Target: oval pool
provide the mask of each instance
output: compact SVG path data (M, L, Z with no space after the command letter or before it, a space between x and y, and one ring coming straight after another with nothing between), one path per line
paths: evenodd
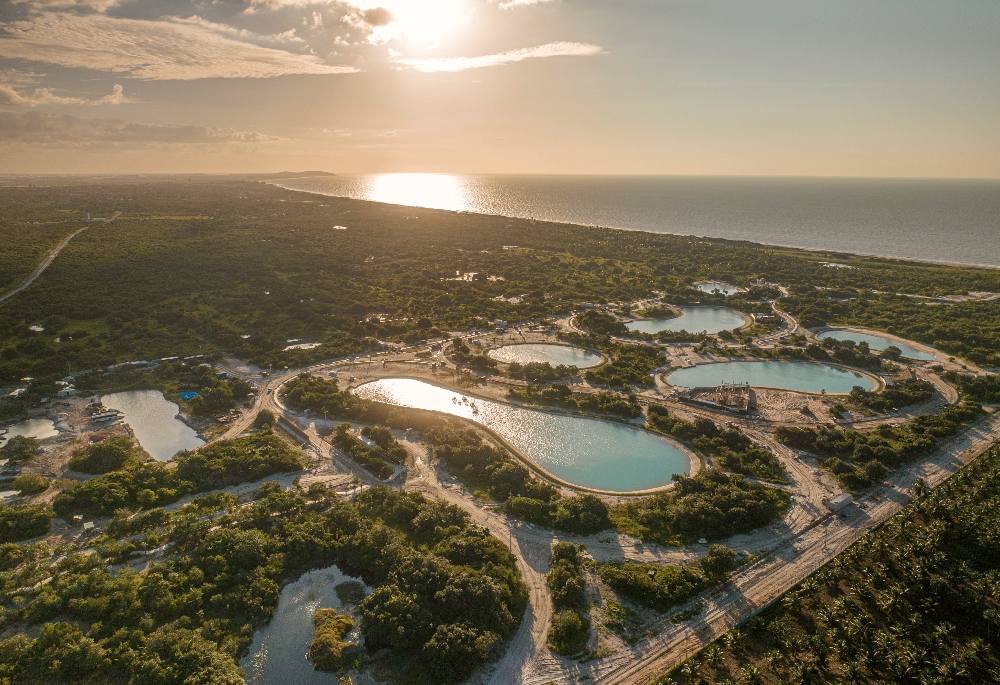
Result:
M832 394L849 393L854 386L860 386L867 390L873 390L876 386L872 379L860 373L815 362L773 361L743 361L710 363L679 369L670 374L667 380L671 385L691 388L716 386L726 383L748 383L752 386L776 388L795 391L814 392L825 391Z
M693 333L705 332L711 334L724 330L729 330L742 327L745 322L744 317L734 310L726 307L712 306L684 306L679 308L682 313L679 317L668 319L657 319L637 320L626 323L626 327L632 331L654 334L663 331L679 331L683 330Z
M103 396L101 402L109 409L114 409L123 413L125 422L130 426L141 446L152 456L159 461L169 461L179 450L190 450L205 444L195 431L177 418L179 407L175 403L167 401L160 390L137 390L115 393Z
M353 390L360 397L395 405L442 412L477 422L495 432L543 470L568 483L586 488L615 492L641 491L668 485L674 473L687 474L691 469L691 456L678 444L645 431L609 421L530 410L503 403L471 397L418 380L396 378L376 380L359 386Z
M507 345L491 350L486 354L498 362L525 364L533 362L548 363L552 366L562 365L583 368L595 366L602 361L602 357L598 354L582 348L565 345L541 343L539 344L528 343Z
M707 282L695 285L699 291L707 293L713 293L717 290L727 297L740 291L736 286L721 282Z
M881 351L890 346L894 346L900 349L903 357L914 360L923 361L933 360L934 356L916 349L911 346L881 336L840 329L834 329L820 332L817 337L821 339L832 339L844 341L852 341L856 343L866 342L871 350Z

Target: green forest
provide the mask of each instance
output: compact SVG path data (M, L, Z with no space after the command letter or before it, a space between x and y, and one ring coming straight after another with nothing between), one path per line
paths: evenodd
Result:
M729 241L624 231L383 205L331 197L317 204L312 196L249 181L206 179L196 184L158 182L0 188L0 202L9 209L0 220L0 235L17 236L18 250L5 252L4 274L27 274L51 245L78 224L44 224L63 219L83 203L97 213L123 212L117 221L93 226L76 238L32 287L0 305L0 384L32 374L39 381L123 361L223 352L262 364L290 365L357 352L384 340L409 340L487 324L494 319L518 321L569 312L583 301L631 301L662 291L671 302L720 300L690 287L698 279L717 279L745 285L758 278L788 286L794 294L783 306L815 323L856 323L909 336L974 360L992 359L998 349L997 302L949 304L871 292L898 292L929 297L973 291L1000 291L1000 275L995 270L914 264L901 261L787 249ZM312 350L283 350L289 338L323 342ZM834 258L852 269L828 269L820 264ZM478 280L454 280L456 272L483 274ZM600 379L609 384L632 379L626 375Z
M659 680L658 684L741 683L887 684L981 685L1000 682L1000 592L996 591L1000 568L1000 510L995 506L1000 493L1000 446L995 446L943 485L922 496L785 595L780 600L740 628L736 628Z
M10 637L0 641L0 678L15 683L202 683L242 685L237 660L255 630L273 614L280 588L309 570L336 564L347 574L361 577L374 591L361 602L361 630L370 649L390 648L408 660L414 683L457 683L479 664L497 656L497 648L520 624L528 592L505 545L469 522L468 516L453 506L379 488L366 490L355 504L343 502L322 486L285 490L275 483L264 483L251 502L240 506L232 495L210 495L171 513L156 508L138 516L122 511L92 545L97 553L52 554L44 545L0 545L0 626ZM120 539L167 549L140 573L125 565Z

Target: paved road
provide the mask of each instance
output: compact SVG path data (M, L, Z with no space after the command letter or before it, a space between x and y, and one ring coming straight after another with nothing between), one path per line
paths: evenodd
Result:
M62 250L78 235L88 229L90 225L82 227L64 239L43 261L29 276L25 281L12 290L0 297L0 302L7 300L30 286L48 267L55 259ZM103 223L109 223L117 219L120 213L116 212L108 221Z

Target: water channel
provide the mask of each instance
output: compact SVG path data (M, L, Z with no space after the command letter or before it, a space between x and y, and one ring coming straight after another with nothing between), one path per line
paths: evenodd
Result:
M537 344L536 343L506 345L489 351L487 355L499 362L525 364L533 362L542 363L548 363L554 367L560 365L584 368L595 366L602 361L601 355L582 348L565 345L541 343Z
M860 386L867 390L873 390L876 386L872 379L858 372L823 364L804 362L770 360L766 361L744 361L709 363L679 369L670 374L666 380L672 385L690 388L719 386L724 383L747 383L755 387L766 387L805 392L822 392L837 394L849 393L854 386Z
M491 429L545 471L566 482L583 487L614 492L627 492L651 489L667 485L675 473L687 474L691 468L691 457L676 443L639 429L614 422L526 409L503 403L471 397L418 380L397 378L376 380L359 386L353 390L358 396L395 405L442 412L471 420Z
M206 444L193 429L178 419L179 408L177 404L167 401L160 390L135 390L104 395L101 400L105 407L123 412L125 422L130 426L141 446L152 456L159 461L169 461L179 450L190 450Z
M637 320L626 323L626 327L632 331L654 334L663 331L679 331L683 330L693 333L704 332L710 334L742 327L746 321L742 315L730 308L718 306L681 306L681 316L668 319L655 319Z
M869 334L839 329L833 329L819 333L817 337L821 339L833 339L843 341L852 341L856 343L866 342L871 350L881 351L890 346L894 346L900 349L903 357L919 361L926 361L934 359L933 355L921 351L911 346L874 334Z

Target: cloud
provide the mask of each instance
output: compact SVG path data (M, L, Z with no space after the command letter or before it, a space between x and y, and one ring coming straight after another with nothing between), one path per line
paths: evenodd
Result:
M397 58L395 62L423 72L455 72L467 69L490 67L519 62L530 59L563 56L590 56L607 54L599 45L573 42L553 42L544 45L477 57L419 58Z
M35 107L41 105L89 105L110 104L115 105L133 102L134 101L125 96L121 85L115 84L112 93L94 100L81 98L55 95L50 88L36 88L29 94L19 93L13 86L6 84L0 84L0 106L29 107Z
M141 147L151 145L219 145L237 143L257 144L279 140L279 138L250 131L192 125L148 124L101 118L85 119L67 115L54 115L31 111L19 113L0 111L0 145L8 145L21 143L54 147L68 147L94 145L125 147Z
M118 18L97 14L85 15L47 12L29 19L7 23L0 38L0 57L47 63L67 67L89 68L150 80L188 80L206 78L265 78L293 74L333 74L355 72L355 67L328 65L316 56L299 54L237 40L210 26L199 22L157 21Z

